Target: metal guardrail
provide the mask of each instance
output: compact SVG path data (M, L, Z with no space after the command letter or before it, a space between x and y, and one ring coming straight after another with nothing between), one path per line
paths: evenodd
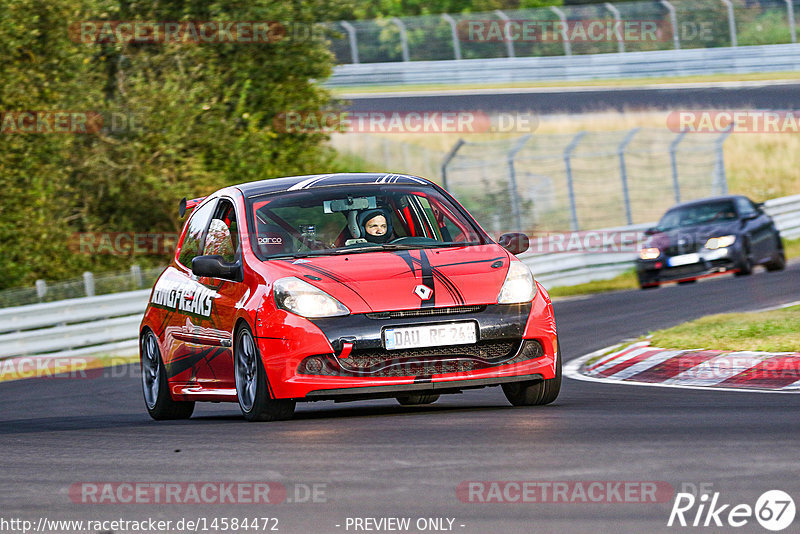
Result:
M613 79L769 72L800 70L800 44L786 44L739 47L634 52L590 55L402 62L338 65L325 85L332 87L383 85L472 84L483 82L499 83L557 81L579 81L597 79Z
M149 289L96 297L91 297L3 309L0 313L0 360L18 356L72 357L92 354L135 353L137 346L138 329L149 294ZM594 280L610 278L632 268L635 254L628 252L603 253L526 255L521 258L532 268L537 279L548 287L577 284ZM765 209L774 219L783 236L788 239L800 237L800 195L769 200L765 204ZM635 232L644 230L655 223L611 229L615 231Z

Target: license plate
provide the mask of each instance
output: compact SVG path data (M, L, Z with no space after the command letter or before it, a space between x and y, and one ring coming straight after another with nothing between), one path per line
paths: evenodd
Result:
M672 257L667 260L669 266L673 267L686 265L698 263L700 262L700 258L699 254L695 253L691 253Z
M384 334L385 346L387 350L393 350L426 347L472 344L477 343L477 328L475 322L462 322L445 324L385 329Z

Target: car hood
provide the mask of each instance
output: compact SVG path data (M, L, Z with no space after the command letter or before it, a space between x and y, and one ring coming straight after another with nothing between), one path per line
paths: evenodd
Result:
M647 241L647 246L652 247L657 247L663 249L669 247L680 247L688 249L697 249L702 248L707 240L712 237L718 237L726 235L737 234L740 228L739 220L719 223L690 226L677 228L652 235Z
M292 260L272 260L267 263L276 268L278 276L295 276L323 290L347 306L352 313L376 312L450 306L495 304L509 266L510 254L497 244L480 246L372 252L343 255L311 257ZM433 290L428 299L421 298L429 293L417 287L423 285Z

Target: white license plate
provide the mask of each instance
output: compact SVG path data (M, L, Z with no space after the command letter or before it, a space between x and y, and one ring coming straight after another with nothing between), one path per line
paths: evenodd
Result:
M473 344L477 342L477 328L474 322L455 323L396 328L387 328L384 333L385 346L387 350L393 350L426 347Z
M669 266L673 267L686 265L698 263L700 262L700 258L699 254L695 253L691 253L672 257L667 260Z

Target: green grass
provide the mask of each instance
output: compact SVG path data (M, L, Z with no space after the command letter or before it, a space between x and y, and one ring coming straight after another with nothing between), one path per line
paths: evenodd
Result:
M484 89L521 88L576 87L618 87L667 84L672 83L694 83L751 81L794 80L800 78L800 72L777 72L775 73L728 74L718 74L687 76L622 79L601 79L571 82L560 81L556 82L526 82L474 84L460 84L454 89L453 85L439 84L393 86L394 85L361 87L333 87L328 89L336 96L388 92L405 92L439 90L447 90L455 92L461 90Z
M765 312L712 315L668 329L652 332L652 346L664 348L686 349L691 348L741 351L745 350L775 352L800 352L800 305L788 308Z
M613 278L606 280L600 280L573 286L560 286L547 289L552 298L553 297L563 297L572 296L638 288L638 283L635 271L632 269Z

